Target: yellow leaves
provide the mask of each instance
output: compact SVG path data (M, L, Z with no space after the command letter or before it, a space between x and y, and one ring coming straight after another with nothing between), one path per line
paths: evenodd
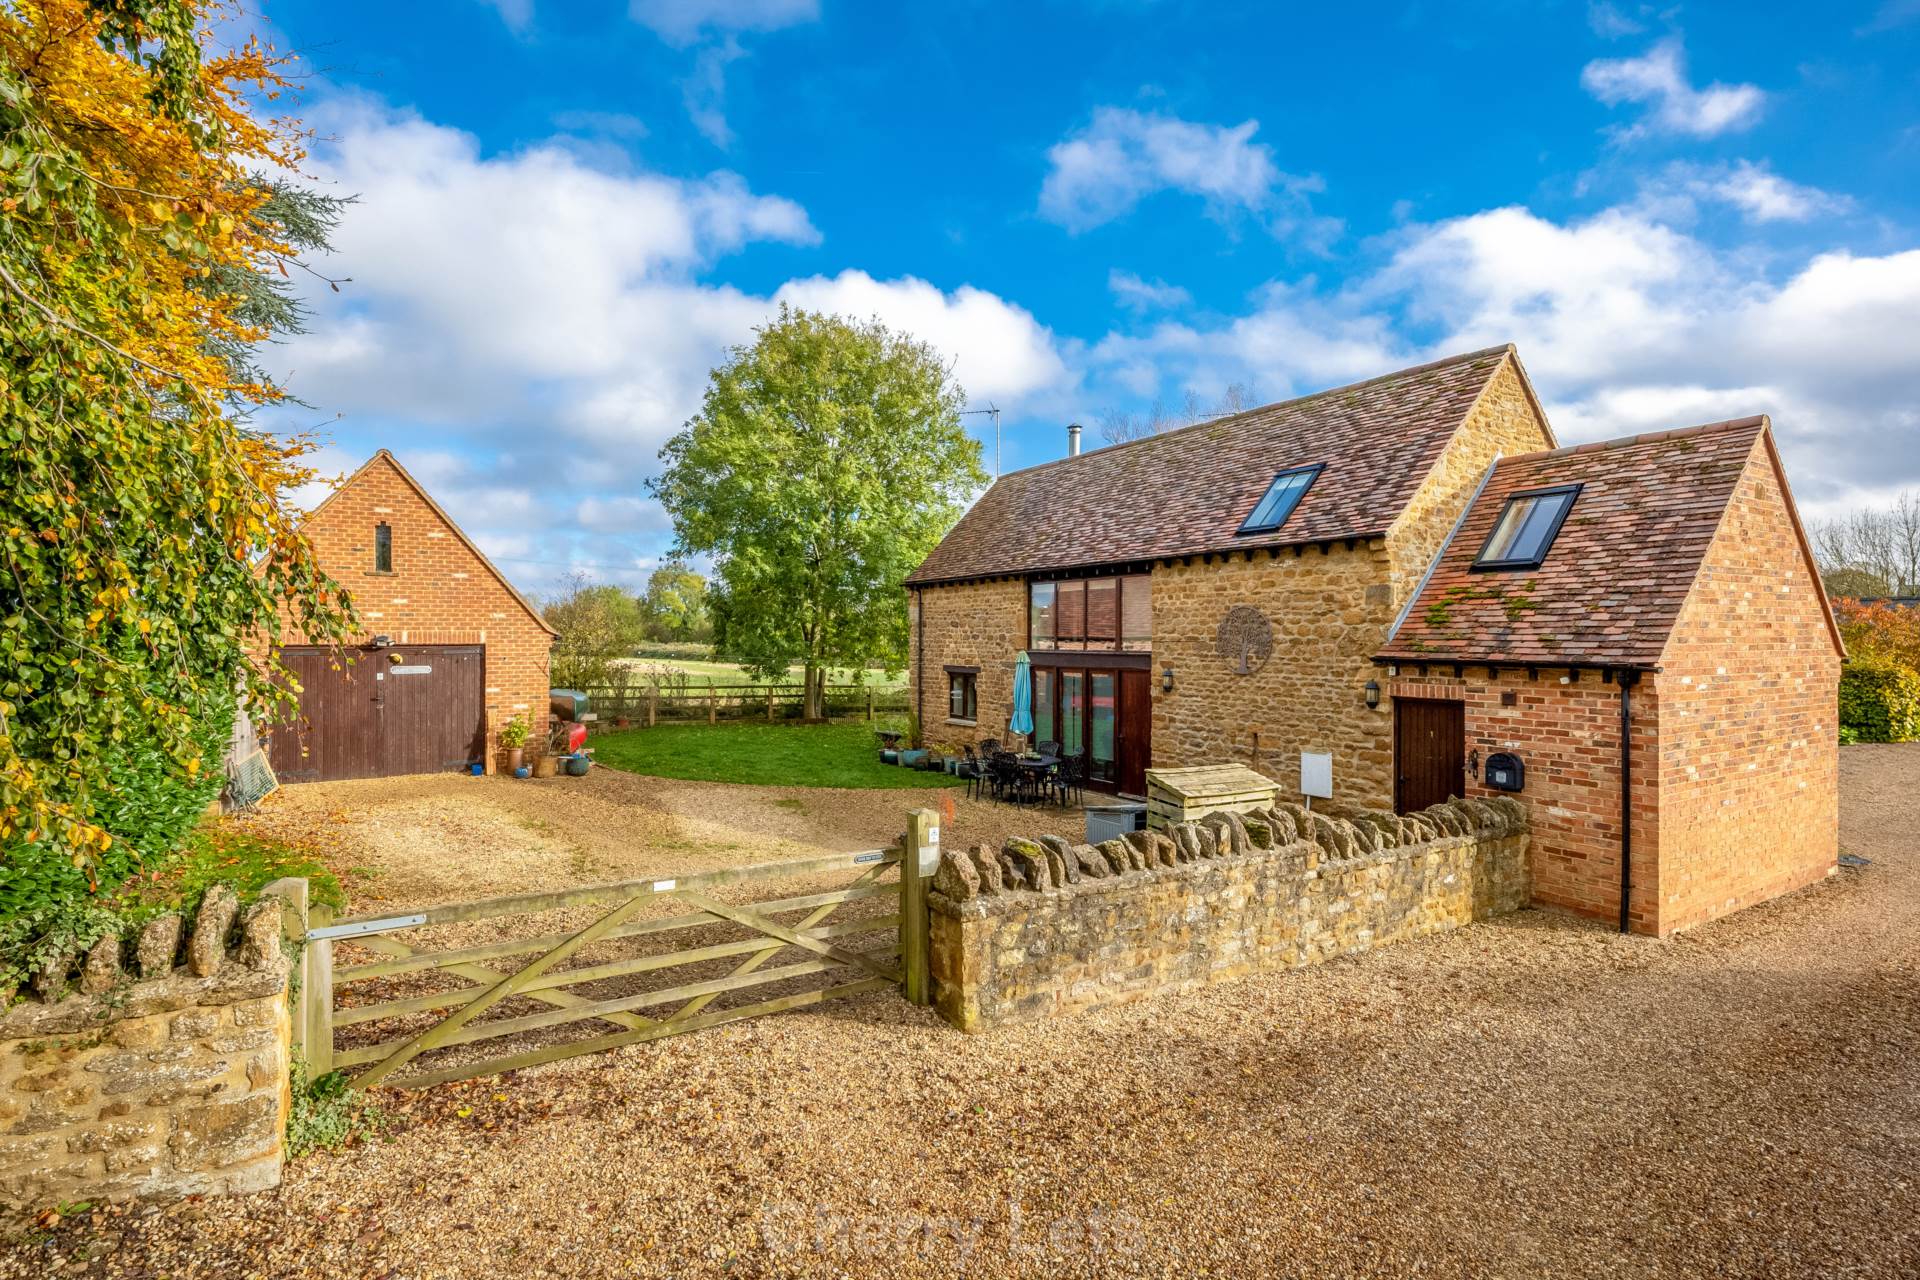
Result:
M138 630L142 635L146 635L150 633L152 629L152 624L150 620L146 618L141 618L138 623Z

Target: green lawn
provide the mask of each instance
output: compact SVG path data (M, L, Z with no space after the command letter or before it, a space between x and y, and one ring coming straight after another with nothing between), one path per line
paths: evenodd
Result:
M953 777L881 764L873 727L865 723L791 725L746 722L716 725L667 725L595 735L590 741L597 762L617 769L660 777L750 784L871 789L962 785Z

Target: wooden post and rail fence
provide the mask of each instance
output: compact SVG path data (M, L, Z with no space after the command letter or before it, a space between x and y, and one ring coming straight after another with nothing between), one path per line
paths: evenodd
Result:
M349 1069L355 1087L416 1087L521 1068L896 986L915 1005L931 1003L927 889L938 859L940 833L935 812L924 809L909 813L906 832L896 846L705 872L333 919L330 909L310 901L306 880L280 880L266 890L286 900L285 937L298 947L292 1036L312 1078ZM584 927L438 951L401 940L412 931L475 921L511 919L579 908L606 908ZM726 926L747 930L749 936L565 967L568 961L594 944ZM846 870L857 874L843 888L737 904L720 900L716 892L755 882L823 877ZM660 988L606 992L604 986L676 968L731 960L728 971ZM459 984L391 998L340 1004L341 990L368 983L434 983L446 978ZM883 897L895 899L892 913L828 920L843 905ZM804 985L751 1003L708 1009L717 999L756 988ZM523 1037L531 1043L463 1055L444 1052L487 1041ZM554 1042L551 1029L587 1023L587 1034ZM351 947L369 958L336 964L335 945ZM649 910L670 899L690 910L652 917ZM486 1018L509 1000L534 1010ZM798 953L798 959L771 965L784 950ZM897 868L898 885L879 883ZM784 924L774 916L803 913Z
M760 685L660 684L644 679L621 684L582 685L579 690L588 696L589 708L604 727L621 718L649 726L661 723L761 719L771 722L804 716L805 686L799 683L775 683ZM907 687L876 686L865 683L828 684L823 690L823 707L829 719L863 717L870 722L882 714L904 714L911 704Z

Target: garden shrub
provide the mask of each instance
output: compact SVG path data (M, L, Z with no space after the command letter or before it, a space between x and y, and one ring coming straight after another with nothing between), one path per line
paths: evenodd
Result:
M111 744L104 753L113 788L96 803L96 821L113 835L112 846L81 866L61 847L12 838L0 843L0 991L20 984L43 958L84 947L129 922L163 909L158 904L130 911L113 896L133 876L181 850L207 806L217 797L224 781L221 765L237 711L231 695L222 695L200 710L192 733L203 763L195 776L184 775L158 741L131 740Z
M1840 740L1844 743L1861 742L1898 742L1920 740L1920 672L1890 659L1872 655L1848 664L1843 670L1839 693Z

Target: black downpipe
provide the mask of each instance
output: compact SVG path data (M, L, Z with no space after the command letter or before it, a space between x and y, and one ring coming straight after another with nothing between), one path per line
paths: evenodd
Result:
M1630 898L1632 851L1632 779L1631 746L1632 718L1631 690L1638 673L1620 672L1619 677L1620 686L1621 782L1621 817L1620 862L1621 870L1619 932L1630 933Z
M924 596L922 589L917 586L912 588L914 605L913 609L916 653L915 662L915 688L914 693L915 723L921 726L924 734L924 639L925 635ZM919 743L909 742L909 747L917 747Z

